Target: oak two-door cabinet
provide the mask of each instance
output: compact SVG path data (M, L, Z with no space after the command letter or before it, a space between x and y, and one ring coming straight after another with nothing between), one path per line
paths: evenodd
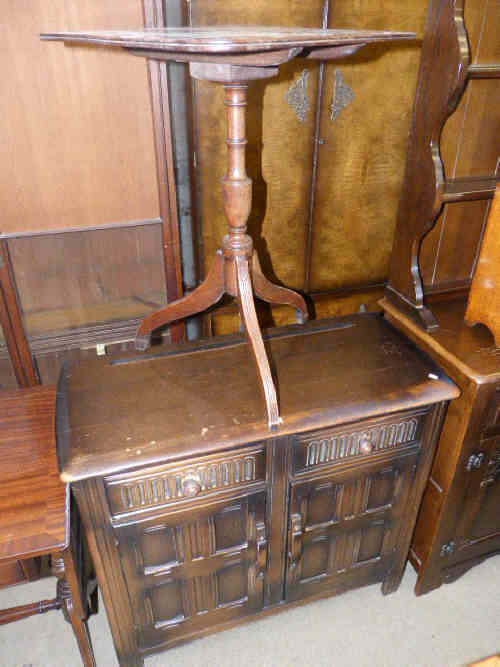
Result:
M269 431L255 371L246 342L237 337L180 345L163 352L101 359L63 370L58 399L58 450L63 479L70 481L79 504L121 665L142 665L144 656L201 635L308 600L381 581L384 594L396 589L402 577L419 503L428 475L447 402L459 395L456 386L427 358L376 314L347 317L272 330L264 337L277 384L283 423Z

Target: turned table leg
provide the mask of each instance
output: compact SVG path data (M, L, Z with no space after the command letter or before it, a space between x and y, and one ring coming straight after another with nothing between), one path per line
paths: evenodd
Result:
M265 401L269 428L274 428L280 424L277 396L255 309L254 294L269 303L290 305L296 309L298 322L303 323L309 318L306 303L300 294L272 283L263 275L251 238L247 233L247 224L252 202L252 182L246 172L246 114L248 81L255 78L266 78L277 74L277 67L249 67L203 63L190 63L191 75L197 78L223 83L225 91L224 103L227 117L227 135L226 142L228 150L227 171L222 181L222 202L228 225L228 232L222 240L222 250L218 251L205 281L192 293L145 318L137 330L136 348L142 351L148 347L151 332L156 328L182 318L198 313L217 302L225 292L238 300L241 318L257 369Z
M82 598L78 575L72 551L68 548L62 552L52 555L52 572L57 578L57 599L62 610L65 620L70 623L76 638L83 663L87 667L96 667L94 655L87 623L87 615Z

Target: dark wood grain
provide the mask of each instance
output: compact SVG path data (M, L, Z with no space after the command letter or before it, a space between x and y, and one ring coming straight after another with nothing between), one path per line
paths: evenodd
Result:
M423 44L403 191L399 209L386 297L428 330L435 328L437 322L424 302L422 276L433 289L449 289L453 282L469 283L474 268L483 227L485 206L449 207L450 203L490 199L496 182L495 173L498 153L496 100L500 89L492 77L495 67L489 60L498 61L498 41L491 27L498 21L498 5L448 0L432 0ZM467 31L464 21L464 10L468 26Z
M499 494L500 450L498 444L500 429L500 370L499 355L492 336L484 326L469 327L464 321L466 300L451 300L432 304L440 328L432 332L426 332L387 300L382 304L389 320L433 358L454 380L461 389L461 396L450 404L443 427L429 481L425 490L413 540L410 558L418 573L416 589L417 595L428 592L444 583L452 581L485 558L497 553L500 548L500 516L498 512Z
M431 3L423 44L403 188L400 204L391 258L389 283L386 293L388 299L392 299L429 329L435 328L436 324L432 315L423 303L423 289L419 269L419 255L422 238L430 231L441 208L445 179L439 148L439 139L445 122L458 103L465 86L470 57L466 33L463 22L463 0L457 3L450 0L435 0Z
M172 349L167 355L158 354L116 357L85 362L64 372L61 379L61 399L67 402L60 409L59 450L64 478L68 481L91 475L110 473L130 466L131 456L138 465L152 464L181 449L185 455L213 451L247 441L269 437L263 406L256 391L255 371L243 339L228 339L212 347L209 343ZM457 396L457 392L438 370L438 380L427 382L419 353L375 316L355 316L282 329L278 336L265 340L274 369L282 408L283 422L277 434L299 432L328 423L332 424L371 416L384 408L388 412ZM356 386L350 387L341 382L342 375L356 378ZM167 422L163 415L168 404L170 418ZM211 352L199 355L204 348Z
M60 40L73 43L90 43L101 45L148 49L167 52L230 54L231 53L255 53L261 51L270 51L296 47L327 47L413 39L417 35L409 32L334 29L330 30L320 30L313 28L307 28L248 26L214 26L204 27L157 28L148 30L126 31L100 31L44 33L41 38L47 40Z
M385 594L396 590L401 579L418 508L448 400L459 393L439 370L377 315L359 315L349 319L312 323L269 333L266 339L284 409L284 423L271 433L251 380L255 372L242 341L215 340L180 346L165 353L68 368L59 389L58 446L64 478L78 479L73 485L82 512L121 665L142 665L145 656L189 640L282 609L298 601L336 594L379 581Z

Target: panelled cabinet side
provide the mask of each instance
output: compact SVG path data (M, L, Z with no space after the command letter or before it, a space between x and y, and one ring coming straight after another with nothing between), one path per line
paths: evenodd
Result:
M89 548L97 575L100 590L103 597L117 655L121 667L142 667L144 663L137 649L136 629L129 600L127 585L124 579L120 561L110 524L109 513L102 480L98 479L87 479L72 484L72 491L77 501L84 526Z

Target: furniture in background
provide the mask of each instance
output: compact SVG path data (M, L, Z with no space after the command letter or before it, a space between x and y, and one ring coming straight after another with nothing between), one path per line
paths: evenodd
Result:
M186 65L139 61L121 53L40 43L37 33L46 30L140 26L144 9L145 25L214 25L242 23L371 28L424 31L427 1L366 0L360 3L314 0L304 3L232 0L134 0L118 4L109 0L55 0L28 8L24 3L10 3L5 20L11 27L3 76L10 94L2 97L6 155L1 178L6 196L0 233L6 246L24 328L42 383L55 383L64 360L83 359L131 347L139 319L197 285L190 257L189 231L192 217L198 242L198 275L204 277L227 224L219 206L219 183L225 164L224 126L220 117L222 97L208 81L190 81ZM253 102L248 111L247 170L254 184L253 209L248 225L265 276L309 295L317 318L377 308L386 279L407 147L407 140L421 45L417 39L394 48L374 44L341 61L322 62L294 60L281 66L279 75L268 82L252 83ZM440 243L440 221L424 242L424 282L441 291L469 276L480 234L484 200L448 206L444 243ZM468 142L461 147L458 165L467 173L487 156L499 120L493 103L484 114L482 100L492 98L484 88L495 81L472 80L475 91L464 122L461 113L468 95L444 129L442 147L451 154L464 126ZM495 3L479 0L465 6L472 48L480 41L480 60L491 60L491 45L495 43ZM218 307L204 317L207 335L238 331L239 319L234 303ZM294 322L291 308L257 302L258 320L266 326ZM0 335L0 384L13 387L17 384ZM182 283L179 231L182 242Z
M255 311L254 294L268 302L294 306L301 322L308 318L307 306L301 295L272 283L264 277L251 238L247 233L247 223L252 207L252 181L247 175L245 162L247 89L249 81L266 79L278 75L279 65L301 56L307 59L328 60L346 57L368 44L412 40L416 34L390 31L326 30L258 26L254 27L236 27L176 28L142 31L97 31L44 33L42 39L61 40L68 44L89 44L120 47L136 55L162 61L190 62L190 75L197 79L222 83L225 90L228 156L227 171L222 181L222 204L228 223L228 233L222 240L222 249L218 249L206 279L195 291L144 318L137 331L136 347L143 352L149 345L152 331L164 325L200 312L218 302L225 293L237 298L242 322L257 369L258 377L266 405L269 428L276 428L280 422L277 394Z
M457 384L461 390L461 396L450 404L440 439L435 460L423 499L410 553L410 559L418 574L416 589L417 594L428 592L445 582L450 582L484 559L500 552L500 350L496 348L492 335L482 326L470 327L464 322L465 300L453 300L435 304L433 309L439 328L427 332L388 301L382 303L388 320L433 358Z
M10 568L15 572L27 558L30 563L35 558L51 555L53 574L58 578L56 599L37 602L0 611L0 625L5 624L54 609L62 609L65 619L71 623L85 667L93 667L95 663L87 623L88 614L96 608L96 591L92 593L84 562L83 539L76 506L70 512L70 488L60 480L56 453L55 426L56 388L48 386L2 392L0 396L0 446L2 465L0 475L0 565Z
M487 326L493 335L496 347L500 347L500 185L497 185L493 203L489 214L469 295L465 317L465 321L471 325L481 323Z
M4 44L7 61L16 61L16 68L4 67L2 75L9 93L0 102L5 122L2 128L5 159L1 168L3 214L0 235L4 265L0 271L0 288L8 297L11 317L21 321L43 383L55 383L64 358L84 358L109 349L132 348L137 325L145 314L183 295L177 199L171 130L169 86L166 63L133 61L118 53L94 54L83 48L70 50L40 43L39 32L57 24L68 29L76 25L107 27L110 23L128 26L164 24L162 0L133 0L124 4L105 0L91 0L83 5L75 1L56 0L29 7L14 2L5 8L5 22L11 26L10 39ZM15 388L16 378L9 359L7 346L0 333L0 386ZM183 321L170 327L165 340L182 340L184 330ZM63 78L73 89L70 95L59 85ZM16 341L20 347L24 336L18 327ZM3 280L8 269L12 280Z
M454 579L472 566L500 549L499 479L500 355L492 337L484 327L469 327L464 320L467 293L454 293L453 286L447 299L436 300L431 311L425 306L419 264L419 252L423 236L431 229L444 202L449 206L464 207L467 200L476 200L485 205L470 222L482 230L484 213L495 190L496 175L475 176L486 165L495 175L499 152L498 133L489 134L499 109L493 101L499 90L497 82L489 80L500 75L500 56L495 63L476 63L484 45L489 57L498 53L498 6L485 3L482 13L471 16L482 27L474 45L476 54L474 63L470 64L469 44L464 25L464 1L432 0L422 54L405 178L394 242L389 281L382 305L389 320L426 352L445 370L461 389L462 395L450 405L418 519L410 556L418 574L416 593L423 593ZM460 111L459 121L464 125L461 141L454 156L456 169L463 155L470 154L471 146L477 146L468 165L474 169L474 177L445 178L439 148L441 129L462 95L465 106ZM458 264L467 263L470 251L470 227L464 215L455 238L447 233L446 205L437 245L444 248L448 242ZM483 126L468 138L467 109L484 121ZM463 92L469 78L480 80L481 87ZM489 280L495 281L497 266L488 267ZM478 253L473 245L473 258Z
M66 369L60 377L57 434L58 450L63 480L70 482L81 513L121 666L142 665L144 656L204 634L282 609L289 605L381 581L384 594L396 590L403 573L416 516L448 401L458 396L458 390L431 361L377 315L365 314L272 329L265 340L276 371L283 422L275 431L269 432L264 407L253 385L255 371L242 336L219 338L138 356L110 356Z
M435 225L443 204L448 203L492 199L497 180L496 167L499 155L497 107L493 95L498 95L498 86L486 96L483 88L480 101L483 106L477 113L481 119L490 114L494 122L488 125L488 129L495 128L491 137L480 128L468 141L473 147L480 143L481 149L476 151L476 163L488 165L492 173L479 176L473 175L457 178L446 177L440 150L440 139L445 122L456 108L470 79L491 79L500 77L500 57L496 32L498 21L494 5L489 10L486 2L483 10L481 35L486 34L484 41L488 44L488 38L496 51L497 63L471 63L469 42L464 23L464 0L431 0L427 28L424 36L407 160L391 259L388 284L385 290L385 297L428 331L435 329L437 322L431 311L424 303L424 294L419 259L423 239ZM457 262L464 262L469 248L463 248L470 234L465 225L459 229L459 237L453 250L458 255ZM457 150L454 170L462 157ZM463 134L468 128L462 128L460 140L465 141ZM445 244L447 240L440 238L438 245ZM471 89L467 92L472 96L475 91Z

